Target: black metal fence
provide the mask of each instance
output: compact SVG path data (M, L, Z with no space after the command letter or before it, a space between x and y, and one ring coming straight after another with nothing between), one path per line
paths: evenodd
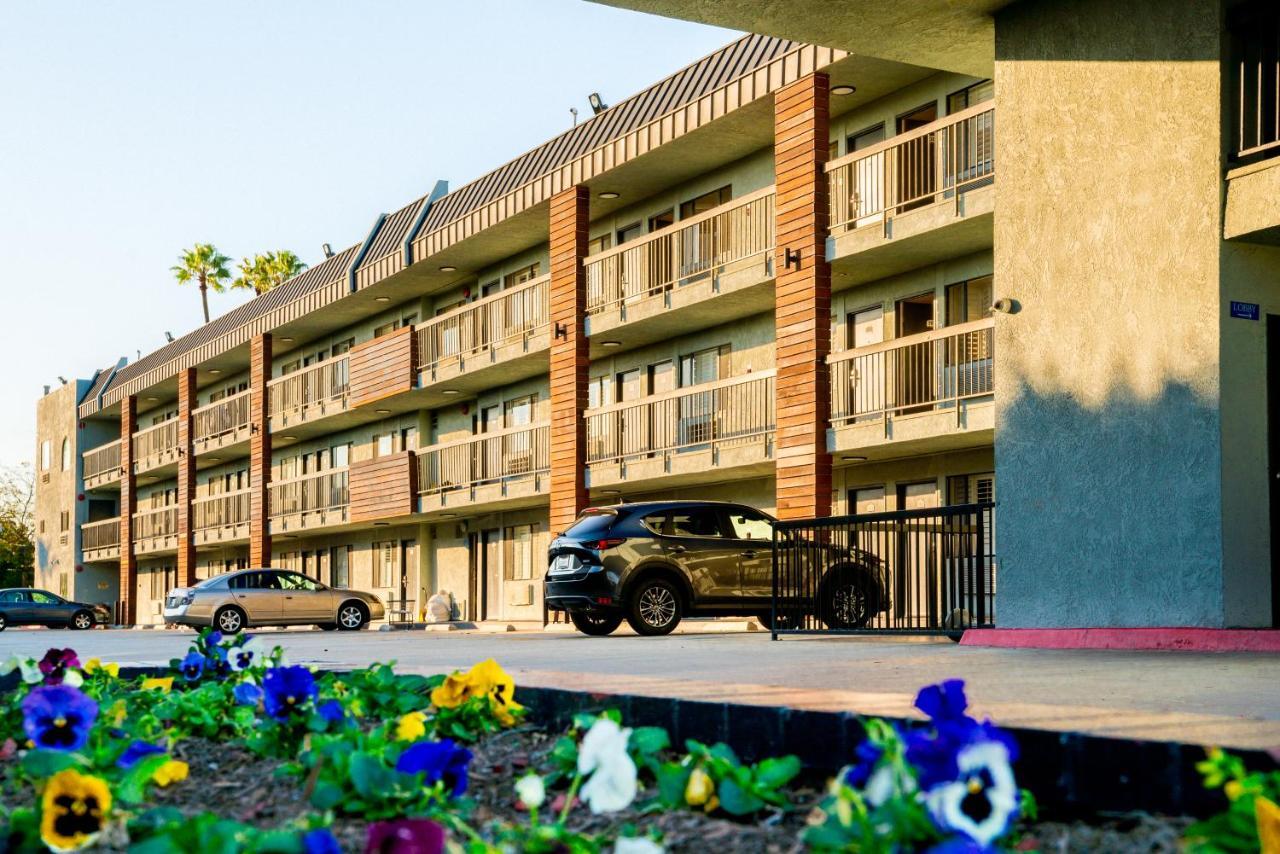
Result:
M968 628L994 625L996 581L994 504L982 503L829 518L782 521L774 524L774 556L772 626L773 635L810 632L957 634Z

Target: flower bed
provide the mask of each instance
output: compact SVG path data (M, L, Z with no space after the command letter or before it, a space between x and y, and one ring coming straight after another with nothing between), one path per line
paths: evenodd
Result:
M256 852L558 852L752 851L963 852L1101 845L1150 850L1153 838L1176 836L1183 824L1138 824L1145 840L1122 828L1036 824L1035 800L1014 781L1017 744L998 726L969 716L962 683L951 681L922 689L916 703L929 722L910 729L874 719L865 720L866 738L834 780L813 780L792 755L744 763L728 744L672 743L666 729L628 726L616 711L578 715L563 733L541 730L518 701L513 680L491 659L463 672L431 677L397 674L387 664L345 674L315 673L252 638L205 632L167 676L123 679L117 666L53 649L40 661L13 659L2 670L22 675L18 689L0 698L5 851L97 850ZM1214 751L1203 765L1207 785L1225 789L1231 809L1185 830L1190 847L1205 850L1251 850L1280 843L1280 773L1250 773L1233 757Z

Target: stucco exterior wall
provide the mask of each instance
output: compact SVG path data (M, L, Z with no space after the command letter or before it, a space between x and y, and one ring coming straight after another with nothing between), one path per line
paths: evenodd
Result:
M997 13L995 85L1001 121L996 137L995 277L999 291L1019 302L1017 313L997 316L996 463L1000 489L1001 574L999 606L1003 626L1222 625L1227 622L1223 603L1218 312L1222 165L1219 9L1198 0L1147 0L1119 5L1108 0L1026 0Z

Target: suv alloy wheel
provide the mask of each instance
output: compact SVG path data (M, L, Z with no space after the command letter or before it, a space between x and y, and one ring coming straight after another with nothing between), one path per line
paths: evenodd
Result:
M684 611L681 593L671 581L660 577L641 581L632 591L627 604L627 621L638 634L652 636L669 634L680 622Z

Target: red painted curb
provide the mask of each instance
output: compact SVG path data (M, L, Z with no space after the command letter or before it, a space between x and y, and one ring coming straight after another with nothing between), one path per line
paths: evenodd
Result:
M1058 649L1171 650L1205 652L1259 652L1280 653L1280 630L1252 629L1224 629L1162 627L1150 628L972 629L965 631L960 645L1003 648Z

